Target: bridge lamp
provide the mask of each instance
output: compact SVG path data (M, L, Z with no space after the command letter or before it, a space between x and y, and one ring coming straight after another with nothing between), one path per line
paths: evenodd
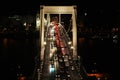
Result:
M71 49L74 49L73 45L72 47L71 45Z
M46 42L44 42L44 45L46 45Z
M71 41L69 41L68 44L71 45Z

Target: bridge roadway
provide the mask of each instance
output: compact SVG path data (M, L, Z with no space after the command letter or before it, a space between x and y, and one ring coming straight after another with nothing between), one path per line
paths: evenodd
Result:
M80 65L80 61L78 60L74 60L72 59L72 55L71 50L69 44L68 45L69 39L67 38L69 38L64 28L62 27L60 28L58 32L59 36L58 38L54 37L57 35L50 37L52 36L47 36L46 41L45 50L44 54L45 52L44 59L42 69L41 77L40 80L87 80L85 79L84 78L82 74L81 76L80 68L81 70Z
M50 46L49 48L49 42L47 42L47 46L44 48L46 48L45 52L43 65L42 70L41 76L41 80L49 80L49 56L48 56L50 52L49 50Z

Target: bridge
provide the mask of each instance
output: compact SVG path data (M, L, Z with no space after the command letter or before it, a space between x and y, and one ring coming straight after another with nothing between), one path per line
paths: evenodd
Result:
M33 80L87 80L87 74L82 64L80 55L77 54L77 28L76 24L77 16L77 6L73 5L74 6L47 6L41 5L40 8L40 14L36 19L37 25L36 25L40 33L40 42L39 40L40 46L40 50L39 55L36 60L36 65L33 77ZM53 16L57 16L58 17L58 21L59 23L55 26L51 24L51 21Z

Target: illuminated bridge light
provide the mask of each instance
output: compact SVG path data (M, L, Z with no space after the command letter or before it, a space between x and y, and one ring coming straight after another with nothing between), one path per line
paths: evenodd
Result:
M49 68L50 72L51 73L55 71L54 65L50 65L50 70Z
M73 45L72 47L71 45L71 49L74 49Z
M44 45L46 45L46 42L44 42Z
M71 41L67 43L69 44L70 45L71 45Z

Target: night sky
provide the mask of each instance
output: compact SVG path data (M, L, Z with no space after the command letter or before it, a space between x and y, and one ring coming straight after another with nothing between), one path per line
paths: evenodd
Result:
M0 6L1 14L11 14L15 13L22 14L28 14L26 13L34 14L38 11L35 10L39 10L39 6L42 5L77 5L79 10L82 11L84 8L84 10L87 9L87 11L95 13L93 12L95 12L99 10L103 10L104 13L104 9L106 11L116 10L115 11L117 10L118 11L120 7L119 8L119 3L115 1L117 0L112 1L98 0L94 1L96 0L92 1L94 0L68 0L70 1L66 0L62 1L63 0L3 0L5 1L0 1ZM102 14L102 11L101 12Z
M36 15L37 12L39 12L40 5L64 5L62 6L67 5L77 5L78 16L84 15L84 13L88 13L87 14L86 20L87 19L89 23L96 24L105 24L103 23L113 24L115 23L116 24L120 23L120 9L119 2L116 0L112 1L98 0L94 1L96 0L68 0L70 1L66 0L62 1L63 0L14 0L16 1L12 0L5 0L0 2L0 8L1 14L0 16L4 16L8 15L6 16L13 15L28 15L26 14Z

